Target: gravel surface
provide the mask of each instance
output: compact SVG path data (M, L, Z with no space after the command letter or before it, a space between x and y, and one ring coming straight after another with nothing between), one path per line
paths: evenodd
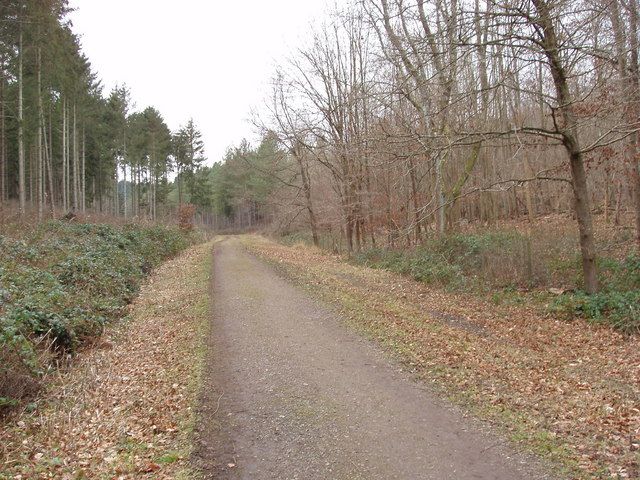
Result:
M510 450L507 442L432 393L427 385L415 381L375 346L346 328L337 314L282 278L272 269L244 251L236 240L229 238L217 244L214 253L213 314L208 365L204 376L194 461L207 478L296 479L537 479L550 478L535 460Z

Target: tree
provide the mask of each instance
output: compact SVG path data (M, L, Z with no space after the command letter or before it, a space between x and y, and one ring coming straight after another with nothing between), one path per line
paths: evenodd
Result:
M129 139L129 163L131 171L131 179L132 209L134 214L141 215L142 209L146 205L149 218L156 220L158 200L163 201L166 194L166 182L170 164L169 158L171 143L171 133L160 113L154 107L147 107L144 111L130 115L128 119Z
M154 217L158 202L163 202L168 188L167 173L170 168L164 144L168 131L158 112L148 112L139 135L149 146L155 139L159 142L145 151L146 157L130 159L128 154L132 127L131 119L133 107L129 90L125 86L117 87L104 99L101 85L68 21L69 8L66 0L8 0L0 4L0 202L16 199L22 216L32 207L42 219L48 205L51 215L55 215L55 207L60 204L64 210L85 211L91 208L103 211L106 203L115 215L140 215L140 203L147 198L151 200L148 214Z
M183 180L186 180L186 184L190 194L192 194L194 189L194 175L204 161L204 146L201 133L196 127L192 119L189 119L187 123L174 135L173 142L173 148L176 165L176 169L178 173L179 204L182 204L182 190Z
M273 173L272 167L283 154L278 147L275 137L271 135L263 138L259 146L254 149L245 139L237 146L228 150L222 163L214 164L210 172L211 200L215 212L225 217L236 228L249 227L265 220L269 215L269 208L272 196L276 191L278 182Z
M539 213L572 211L577 221L586 292L596 292L598 287L591 205L604 209L606 219L610 210L612 190L616 189L616 220L625 204L638 212L640 184L637 156L639 85L636 3L518 1L452 0L367 0L335 14L330 27L319 27L310 45L300 48L278 72L267 116L259 123L264 133L272 130L298 168L293 176L279 175L284 189L289 189L289 205L301 207L315 219L309 223L314 238L317 224L341 225L338 233L348 250L358 250L369 237L373 244L382 232L393 245L397 240L419 243L424 235L454 227L457 222L477 220L488 223L525 215L532 221ZM314 190L323 198L321 213L314 208Z
M579 138L578 125L578 119L573 107L575 100L570 91L566 61L563 59L554 23L559 19L560 10L552 11L552 7L544 0L532 0L537 15L528 18L534 18L532 25L537 32L538 40L536 44L541 46L544 50L555 88L560 120L557 125L557 131L562 137L562 142L569 158L576 215L580 233L580 239L585 287L588 293L595 293L598 289L597 269L593 231L586 175L583 158L583 153Z
M129 89L125 86L120 87L116 86L112 91L107 101L106 110L104 116L104 120L107 127L107 147L110 153L113 166L112 177L114 181L113 193L114 205L114 214L120 215L120 195L119 168L122 168L124 179L124 196L122 202L124 209L125 218L126 216L127 193L126 186L126 154L127 118L129 111L131 102Z

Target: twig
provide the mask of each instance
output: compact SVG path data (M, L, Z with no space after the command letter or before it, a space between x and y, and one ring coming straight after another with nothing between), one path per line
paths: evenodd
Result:
M220 401L223 395L224 395L224 391L223 391L218 398L217 402L217 406L215 410L212 414L213 417L218 411L220 406Z

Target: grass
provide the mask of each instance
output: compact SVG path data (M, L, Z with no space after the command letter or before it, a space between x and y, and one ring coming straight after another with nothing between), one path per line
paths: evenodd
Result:
M193 437L197 421L196 410L196 403L201 386L207 350L206 338L210 330L211 298L208 290L211 280L210 276L212 261L212 251L210 248L208 253L204 258L197 275L192 275L189 281L190 289L200 292L199 300L191 305L186 313L195 323L194 328L197 332L195 343L190 346L190 358L191 369L187 386L187 394L190 399L190 407L180 421L180 446L178 450L165 453L157 462L161 464L169 464L184 459L189 459L192 453L193 445ZM196 479L200 477L198 472L193 469L190 464L184 464L176 471L175 478L179 480Z
M156 459L157 463L162 464L169 464L174 463L178 461L184 457L179 453L181 452L169 452Z

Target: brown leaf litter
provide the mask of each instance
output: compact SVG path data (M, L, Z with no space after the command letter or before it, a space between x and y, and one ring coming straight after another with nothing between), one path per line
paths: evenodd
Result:
M0 430L0 479L134 479L147 478L162 479L186 477L189 470L189 434L192 424L209 310L209 281L211 244L200 244L160 266L152 275L131 307L128 319L108 329L97 345L80 353L69 368L54 374L49 386L32 408L7 421Z

